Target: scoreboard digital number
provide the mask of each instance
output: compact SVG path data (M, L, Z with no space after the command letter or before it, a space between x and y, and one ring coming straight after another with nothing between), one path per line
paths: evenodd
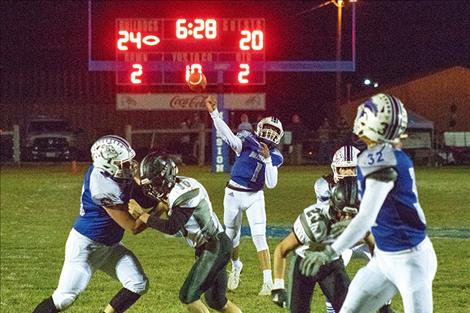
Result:
M224 69L223 83L228 85L232 84L245 85L265 85L265 74L264 70L253 71L250 64L255 61L265 61L265 20L261 18L179 18L172 19L161 18L116 18L116 27L115 48L116 60L128 64L126 70L119 69L116 73L116 84L121 85L182 85L186 83L191 73L198 71L203 72L207 78L209 84L216 84L218 80L218 72L211 64L219 62L230 64L229 68ZM166 65L157 70L148 65L152 62L161 62Z

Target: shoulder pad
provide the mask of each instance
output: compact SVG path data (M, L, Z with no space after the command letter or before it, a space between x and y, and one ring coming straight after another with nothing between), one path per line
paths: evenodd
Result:
M177 198L173 201L172 207L187 207L189 203L199 195L199 188L194 188L196 189L189 190L182 194Z
M277 148L274 148L270 151L273 165L279 167L283 164L284 159L281 153Z
M329 184L325 178L321 177L315 182L314 189L316 197L318 202L324 202L329 200L330 196L330 191Z
M202 186L195 180L191 178L178 176L179 181L173 188L168 196L168 200L170 208L177 207L193 207L199 203L200 199L200 191Z
M359 155L358 160L358 166L365 177L381 169L386 168L392 168L397 165L397 161L395 155L395 150L391 144L385 143L376 146L371 149L368 149Z
M106 176L103 172L98 169L93 169L93 170L90 176L90 192L93 202L99 205L107 207L125 203L121 198L122 192L119 184L115 181L110 178L112 177Z
M388 182L393 181L393 182L397 180L398 175L397 171L393 168L392 167L388 167L386 168L382 168L379 170L372 173L365 177L370 178L379 181Z

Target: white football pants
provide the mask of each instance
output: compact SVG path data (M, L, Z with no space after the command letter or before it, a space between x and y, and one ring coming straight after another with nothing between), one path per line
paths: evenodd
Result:
M57 289L53 293L52 298L57 309L64 310L72 304L80 293L87 287L93 273L98 269L104 272L114 279L119 280L126 289L138 294L144 294L148 287L148 282L141 265L134 254L120 243L110 246L103 245L94 241L72 229L67 240L65 250L65 258Z
M245 210L251 233L252 239L257 251L267 250L268 246L266 238L266 217L264 193L263 190L255 192L248 192L236 191L229 188L225 188L224 205L224 223L226 227L226 233L232 241L234 248L238 247L240 242L242 219L242 212Z
M361 313L376 312L386 301L390 299L399 291L402 297L405 313L432 313L433 309L432 298L432 284L437 268L437 259L430 239L426 237L421 243L412 249L396 252L386 252L379 250L376 246L375 253L370 262L355 275L349 287L347 296L340 312L341 313Z
M341 254L343 261L345 267L346 267L352 258L358 259L362 259L368 262L371 258L372 257L367 244L363 243L346 250Z

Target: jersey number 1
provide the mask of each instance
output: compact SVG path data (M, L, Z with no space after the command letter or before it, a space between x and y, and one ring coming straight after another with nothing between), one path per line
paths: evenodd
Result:
M250 182L256 182L260 171L261 171L263 165L261 163L257 162L257 164L253 174L250 180L252 181Z

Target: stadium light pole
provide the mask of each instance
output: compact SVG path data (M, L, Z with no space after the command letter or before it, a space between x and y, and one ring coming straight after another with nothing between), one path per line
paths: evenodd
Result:
M333 1L337 8L337 20L336 43L336 60L337 62L341 61L342 39L342 9L344 5L344 1L342 0L336 0L338 1ZM342 78L341 71L337 70L339 71L336 71L336 105L340 106L341 98L341 84Z

